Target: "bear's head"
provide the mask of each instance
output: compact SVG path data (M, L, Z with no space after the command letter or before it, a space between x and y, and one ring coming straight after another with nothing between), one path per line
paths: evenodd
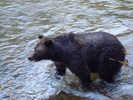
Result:
M37 38L39 38L39 44L38 42L34 49L34 51L30 57L28 59L31 61L39 61L44 59L49 60L55 59L54 58L56 53L55 46L56 48L54 41L54 39L52 38L47 38L41 35Z

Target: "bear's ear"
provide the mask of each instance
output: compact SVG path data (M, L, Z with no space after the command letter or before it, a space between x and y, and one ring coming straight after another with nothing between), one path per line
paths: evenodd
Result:
M46 40L45 42L45 46L49 47L53 45L53 41L51 40Z
M38 38L41 39L44 37L43 35L39 35Z

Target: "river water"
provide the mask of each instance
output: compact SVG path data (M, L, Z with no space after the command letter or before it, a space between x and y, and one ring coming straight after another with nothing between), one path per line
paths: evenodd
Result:
M0 0L0 100L44 100L48 99L55 100L114 100L122 100L126 99L133 100L133 61L133 33L127 34L127 32L133 30L133 0ZM51 61L30 62L27 58L34 47L37 41L37 37L40 33L46 36L60 34L64 32L91 32L93 31L103 31L108 32L117 36L126 48L127 52L127 57L129 66L127 67L123 66L120 74L117 80L116 84L106 84L108 85L103 87L96 85L92 91L84 91L80 88L80 84L77 78L68 70L66 76L59 79L55 78L55 67Z

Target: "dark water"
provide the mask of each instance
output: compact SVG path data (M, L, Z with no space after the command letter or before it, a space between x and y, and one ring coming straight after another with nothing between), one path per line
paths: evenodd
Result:
M77 98L80 100L91 100L89 99L98 100L109 100L117 98L122 99L127 97L132 100L133 92L133 45L133 33L127 35L126 33L133 29L133 0L0 0L0 100L36 100L52 98L58 100L77 100ZM60 80L56 79L54 75L55 71L54 65L49 61L42 61L37 63L29 62L27 58L37 41L37 36L40 34L47 36L49 35L60 34L64 32L90 32L92 31L102 31L109 32L115 35L120 35L118 37L125 47L127 51L127 58L129 62L129 67L123 67L119 77L115 85L110 83L108 87L114 87L113 89L107 88L102 88L98 87L92 91L88 91L84 92L78 88L79 84L78 80L68 72L66 76L61 78ZM63 93L60 91L64 91Z

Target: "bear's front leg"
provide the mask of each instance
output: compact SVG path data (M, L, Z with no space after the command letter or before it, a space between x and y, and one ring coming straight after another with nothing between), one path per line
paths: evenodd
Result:
M79 71L74 74L79 77L80 80L82 85L84 88L88 88L91 82L90 76L90 72L87 70L82 69L82 70Z
M83 87L88 88L91 82L90 75L90 69L89 71L88 66L79 61L78 62L76 61L74 62L72 62L70 66L71 67L68 66L71 71L73 73L78 77L79 77L80 80Z
M61 75L61 76L65 75L66 69L66 67L64 63L62 62L58 62L56 61L54 62L56 67L56 71L57 75Z

